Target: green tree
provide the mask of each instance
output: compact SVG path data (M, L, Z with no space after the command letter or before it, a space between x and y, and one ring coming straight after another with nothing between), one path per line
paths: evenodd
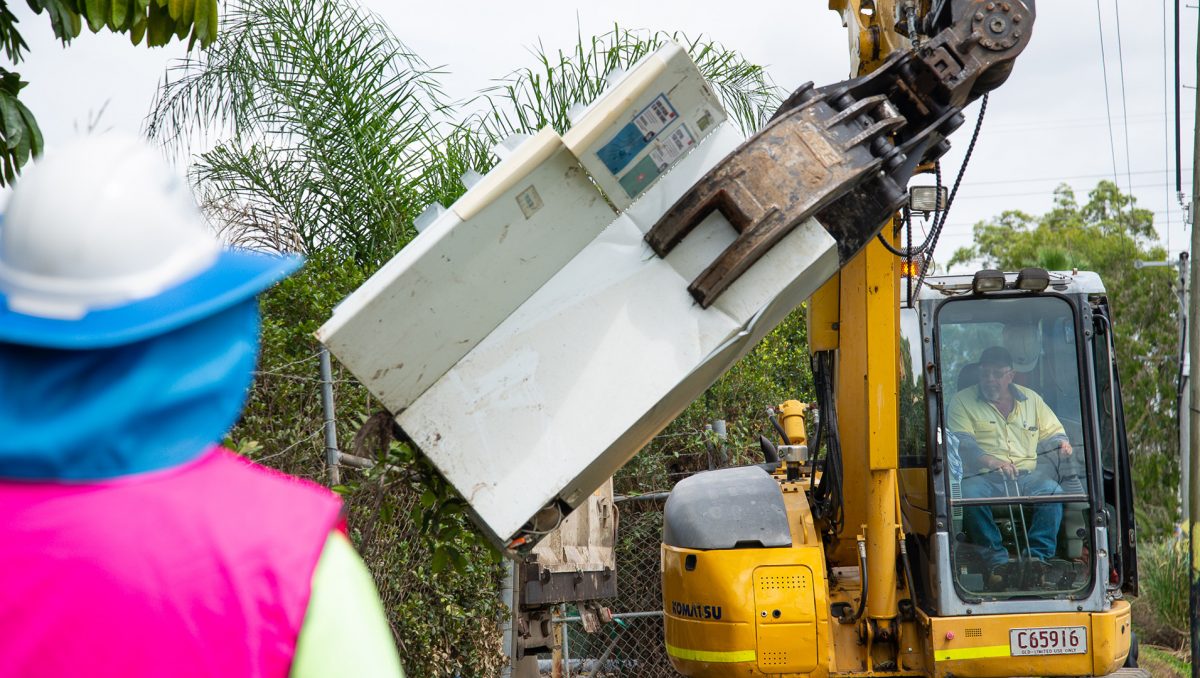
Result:
M1115 344L1132 459L1140 531L1148 536L1169 531L1178 509L1177 489L1179 480L1176 388L1179 366L1178 343L1178 306L1172 287L1174 276L1168 268L1136 268L1138 260L1163 260L1167 253L1157 244L1152 211L1137 207L1134 197L1123 194L1113 182L1101 181L1080 205L1073 191L1064 184L1055 191L1053 208L1038 217L1018 211L1007 211L974 227L974 246L959 249L950 260L949 266L972 262L1009 271L1032 265L1053 270L1088 269L1101 275L1113 309Z
M84 22L93 33L106 29L119 33L127 33L135 46L145 38L148 46L163 46L175 38L189 38L189 48L197 43L206 48L215 38L218 24L217 0L27 0L27 4L36 14L47 14L54 34L65 46L80 34ZM29 158L41 154L43 137L34 115L19 99L19 91L27 85L17 72L0 67L0 186L11 183ZM9 7L7 0L0 0L0 44L8 61L15 65L25 59L28 46L17 27L18 20Z

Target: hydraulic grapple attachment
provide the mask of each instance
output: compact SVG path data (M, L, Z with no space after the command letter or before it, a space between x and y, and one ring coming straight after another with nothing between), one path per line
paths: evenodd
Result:
M967 18L946 28L913 51L896 55L879 69L861 78L818 89L808 83L797 89L766 126L711 170L657 222L645 238L657 254L665 257L678 242L716 209L737 229L739 236L687 289L704 308L794 228L813 216L836 238L843 263L855 254L905 201L905 187L919 163L935 161L950 147L945 138L962 124L961 108L1005 80L1014 60L1028 42L1034 12L1022 2L953 2L954 16Z

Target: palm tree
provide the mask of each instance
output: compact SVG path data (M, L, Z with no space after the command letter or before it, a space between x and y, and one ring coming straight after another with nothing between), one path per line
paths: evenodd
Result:
M541 44L535 52L536 66L519 69L481 94L488 104L488 110L476 117L476 128L490 138L497 139L516 133L531 133L549 125L561 134L570 127L569 115L576 105L586 105L598 97L608 85L610 77L622 72L669 40L677 42L686 49L704 76L714 87L733 120L747 135L762 126L780 102L779 92L762 67L748 62L738 53L706 38L693 38L681 33L633 31L614 26L610 32L589 38L579 36L571 52L558 51L553 57Z
M420 196L444 102L435 71L400 42L377 17L348 2L317 0L236 0L228 4L218 42L205 55L183 60L170 70L148 119L147 134L182 148L204 140L204 133L224 132L228 135L200 156L191 171L203 200L231 221L236 240L312 253L329 248L364 265L380 264L413 235L411 221L423 205Z

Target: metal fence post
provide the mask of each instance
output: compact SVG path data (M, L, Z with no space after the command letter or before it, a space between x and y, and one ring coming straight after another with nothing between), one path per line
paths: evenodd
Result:
M320 349L321 398L324 417L324 433L326 460L329 471L331 487L341 484L339 463L340 457L337 444L333 389L333 384L330 353L323 345Z
M728 435L726 421L722 419L713 419L712 426L717 438L717 461L718 467L725 467L728 463Z
M565 623L560 622L561 635L562 639L563 673L564 678L570 678L571 672L570 645L569 641L570 629ZM562 605L562 613L565 617L566 606Z
M513 666L516 660L516 645L514 635L514 621L518 604L516 597L515 575L516 563L511 559L505 558L505 573L501 585L500 596L505 608L505 616L502 625L502 644L507 661L501 672L502 678L511 678L513 671Z

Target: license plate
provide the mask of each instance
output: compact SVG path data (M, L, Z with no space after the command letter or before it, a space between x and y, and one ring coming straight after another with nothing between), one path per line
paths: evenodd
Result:
M1085 626L1072 626L1068 627L1047 627L1010 629L1010 648L1012 656L1083 654L1087 652L1087 631Z

